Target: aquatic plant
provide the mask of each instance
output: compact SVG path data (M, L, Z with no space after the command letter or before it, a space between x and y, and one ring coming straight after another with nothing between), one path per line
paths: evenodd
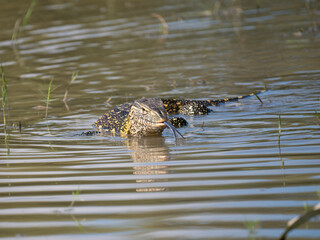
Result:
M294 218L288 221L286 230L284 232L279 239L280 240L285 240L289 232L297 228L301 225L307 222L312 218L320 214L320 203L319 203L311 210L300 216Z
M69 206L69 209L73 207L75 202L76 202L77 199L81 191L79 187L75 192L72 192L73 198L73 199Z
M67 110L69 111L69 107L67 103L67 99L70 88L70 87L73 82L77 77L78 76L78 72L74 72L72 75L71 80L68 85L64 95L63 101Z
M3 66L1 66L1 70L2 86L1 90L2 94L2 104L3 114L3 118L4 128L6 128L6 117L5 110L6 104L7 88L6 80Z
M262 105L263 103L260 97L254 92L253 93L257 98L260 102Z
M203 15L209 17L214 15L217 20L221 20L221 17L226 17L230 16L235 17L240 17L243 11L243 9L241 5L241 1L234 0L229 2L225 1L217 0L209 0L207 1L199 1L199 6L203 9L200 13ZM257 3L257 7L258 9L258 5Z
M37 0L32 0L32 1L23 19L22 23L22 27L23 27L28 23L29 19L30 18L35 6L37 2Z
M9 141L10 136L6 129L6 111L5 113L7 98L7 86L4 69L2 65L1 67L1 71L2 85L1 89L2 95L2 106L3 116L4 134L4 139L5 145L7 149L7 158L8 158L10 154L10 150ZM9 167L9 163L7 163L7 167Z
M48 114L48 110L50 99L51 90L53 79L54 78L52 78L49 84L48 89L47 97L46 102L46 107L45 118L47 118Z
M281 115L279 112L278 117L278 144L279 156L281 160L282 165L282 169L284 166L284 162L282 157L281 148L281 142L280 138L281 134Z
M19 18L17 19L14 27L12 36L12 40L16 40L18 37L19 33L21 30L21 28L25 26L28 22L35 7L38 0L32 0L30 5L28 9L22 20Z
M314 109L316 117L320 122L320 114L315 110Z
M65 92L63 101L66 101L67 100L68 92L69 92L70 86L73 82L78 76L78 72L74 72L71 77L71 79L70 83L69 83L67 88Z
M161 34L165 36L168 35L169 31L168 25L164 18L160 15L156 13L153 13L152 16L153 17L157 18L161 23L162 25Z
M83 232L87 232L84 228L81 223L75 216L71 215L71 216L73 220L77 225L78 229L82 231Z
M72 207L73 207L79 196L81 192L80 188L78 186L78 189L74 192L73 190L72 193L73 198L68 208L67 207L67 211L70 211ZM75 217L72 214L71 216L73 220L77 225L78 229L82 231L82 232L86 232L86 231L79 220Z
M281 115L279 112L278 117L278 142L280 143L281 129Z
M259 228L259 221L257 220L248 220L244 222L245 227L247 228L249 232L248 239L252 239L252 240L256 238L254 237L256 233L258 228Z

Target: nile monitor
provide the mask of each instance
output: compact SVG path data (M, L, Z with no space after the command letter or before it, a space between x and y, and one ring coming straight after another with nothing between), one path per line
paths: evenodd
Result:
M167 127L171 129L176 137L177 135L183 136L174 128L187 125L187 121L180 117L172 117L168 119L168 115L178 114L189 115L200 115L207 114L212 111L207 107L212 106L216 106L220 104L232 101L236 101L256 94L254 93L248 95L216 100L196 100L178 99L156 98L142 98L135 101L119 105L102 115L93 125L98 131L107 132L124 136L137 136L160 135L165 128ZM258 93L264 92L263 90Z

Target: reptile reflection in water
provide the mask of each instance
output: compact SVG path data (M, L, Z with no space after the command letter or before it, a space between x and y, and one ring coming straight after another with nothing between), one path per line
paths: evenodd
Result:
M159 175L164 175L168 174L167 165L164 163L170 159L169 149L165 143L164 137L160 136L154 136L152 137L137 138L132 138L127 141L128 147L133 150L132 154L132 158L135 164L133 174L137 176L136 182L144 186L135 190L138 192L151 192L166 191L167 188L161 186L161 182L165 182L168 180L165 178L159 177Z

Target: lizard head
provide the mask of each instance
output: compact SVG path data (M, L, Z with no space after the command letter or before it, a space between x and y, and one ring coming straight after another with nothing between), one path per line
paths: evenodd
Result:
M157 135L161 134L163 130L167 127L171 130L176 138L179 136L184 138L175 127L170 124L167 118L167 112L161 100L157 98L143 98L133 102L129 115L129 131L131 135L144 135L142 136L151 135Z
M165 122L167 121L167 113L165 109L161 100L157 98L143 98L133 102L131 110L129 114L130 118L130 133L133 135L156 135L161 133L167 126Z

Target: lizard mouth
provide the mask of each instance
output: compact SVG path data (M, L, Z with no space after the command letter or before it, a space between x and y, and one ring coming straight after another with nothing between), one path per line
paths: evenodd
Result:
M179 136L184 139L183 135L169 122L168 123L167 119L163 119L163 120L156 122L150 122L150 126L151 125L156 128L163 128L163 129L167 127L168 128L171 130L174 135L175 139L179 138L177 137Z
M183 135L171 124L167 121L165 121L162 123L166 125L166 127L168 127L173 133L176 140L178 137L179 136L184 139Z

